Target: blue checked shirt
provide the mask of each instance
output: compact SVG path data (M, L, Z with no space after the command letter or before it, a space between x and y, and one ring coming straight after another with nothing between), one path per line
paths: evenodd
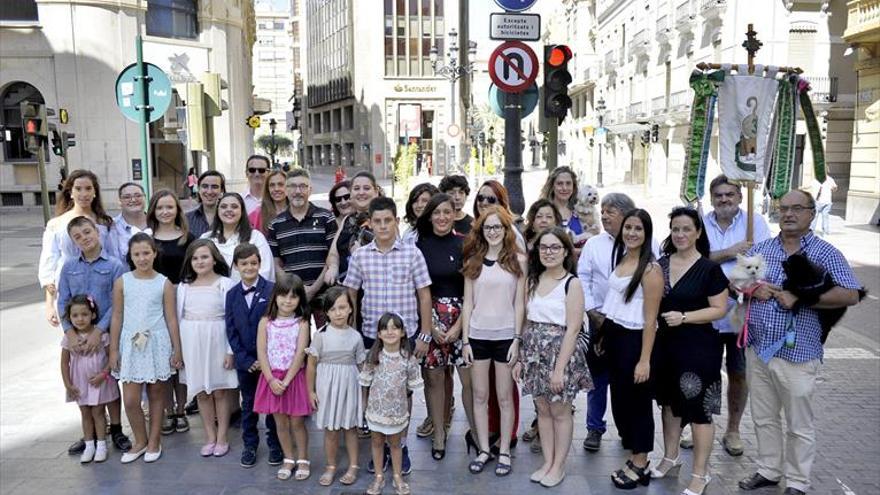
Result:
M68 303L73 296L83 294L88 295L92 297L98 309L98 321L95 327L104 332L109 332L112 312L112 293L114 281L130 270L117 259L108 253L106 247L97 259L87 262L82 255L66 262L60 272L58 288L58 312L62 327L65 332L73 326L63 317Z
M792 349L779 344L784 342L791 312L782 307L774 298L763 302L753 298L751 305L748 345L754 348L758 356L765 356L765 361L769 361L769 357L776 357L795 363L800 363L822 358L821 329L817 311L811 308L801 308L792 321L796 336L795 345ZM841 252L827 242L816 236L810 231L801 238L801 250L811 262L823 267L828 271L835 285L848 289L859 289L861 285ZM765 280L769 283L781 287L785 278L782 263L789 255L784 251L781 238L778 236L756 244L747 255L760 254L764 257L767 268Z

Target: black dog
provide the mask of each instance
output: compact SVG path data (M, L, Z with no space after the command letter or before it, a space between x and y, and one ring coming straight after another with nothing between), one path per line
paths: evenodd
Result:
M798 300L792 311L796 314L800 308L813 306L818 302L821 295L835 287L834 283L829 273L822 267L812 262L802 253L798 252L788 257L782 264L786 279L783 283L783 289L797 296ZM837 324L843 316L847 308L842 307L831 309L816 309L822 330L821 341L824 345L833 326ZM866 291L862 287L859 291L859 302L865 297Z

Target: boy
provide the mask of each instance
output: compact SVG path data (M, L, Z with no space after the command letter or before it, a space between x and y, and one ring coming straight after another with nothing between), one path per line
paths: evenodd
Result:
M71 220L67 227L68 234L81 251L81 255L77 258L68 260L61 269L57 294L58 315L64 314L68 303L74 295L85 294L93 298L98 309L99 320L96 326L102 332L109 332L112 312L112 290L115 280L128 271L121 261L107 253L101 244L100 235L95 223L88 217L80 216ZM117 399L106 406L110 416L110 431L113 444L119 450L125 452L131 448L131 442L122 431L121 422L121 400ZM100 345L101 334L96 332L87 341L80 344L74 352L89 354L96 352ZM69 454L80 454L86 447L82 438L68 449ZM64 333L71 329L69 321L61 320Z
M256 452L259 441L257 426L259 415L253 412L254 401L260 370L257 354L257 329L261 318L265 315L274 285L259 275L261 260L258 248L251 243L243 243L234 248L233 263L238 270L241 277L241 283L234 286L226 293L226 328L228 340L233 351L235 366L237 371L241 396L241 426L244 447L241 455L240 466L247 468L253 467L256 462ZM284 458L275 429L275 422L272 415L266 415L266 421L269 452L268 464L279 466Z
M420 359L425 355L431 340L432 305L430 289L431 282L424 257L414 243L407 243L398 238L398 222L396 206L392 199L381 197L372 200L369 206L369 220L374 236L371 242L356 250L352 255L344 284L348 289L352 299L356 301L358 289L364 288L362 307L363 324L361 330L366 348L370 348L376 339L378 320L384 312L396 312L402 317L409 339L415 350L415 356ZM412 467L403 434L403 474L409 474ZM389 452L386 448L386 466Z

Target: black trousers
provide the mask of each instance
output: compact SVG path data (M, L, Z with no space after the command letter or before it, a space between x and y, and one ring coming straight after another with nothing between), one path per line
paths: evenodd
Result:
M634 371L641 355L643 331L627 329L606 318L603 327L608 357L612 412L615 423L619 431L624 449L629 450L636 454L652 452L654 440L653 399L652 379L639 384L634 383Z
M259 415L253 411L256 390L260 372L250 373L238 370L239 387L241 395L241 407L242 413L241 424L243 443L245 447L257 449L259 442L258 423ZM271 414L268 414L265 421L267 426L266 441L270 450L281 450L280 444L277 436L274 418Z

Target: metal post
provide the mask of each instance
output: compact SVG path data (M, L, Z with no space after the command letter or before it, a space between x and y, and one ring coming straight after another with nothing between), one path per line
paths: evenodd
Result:
M139 96L137 104L139 107L139 111L140 140L142 183L147 198L151 197L151 169L149 159L149 136L148 132L149 114L150 109L149 104L149 79L147 73L147 67L144 63L143 58L143 42L142 37L139 33L136 37L136 51L140 88Z
M597 186L599 188L604 187L603 180L603 170L602 157L603 153L604 143L597 143L599 147L598 154ZM603 124L604 118L601 112L598 117L599 123L599 128L604 130ZM607 139L607 131L604 135L604 138Z
M43 144L38 136L37 141L38 147L37 152L38 168L41 190L41 195L42 211L44 219L44 225L47 224L51 217L50 213L48 189L46 177L47 175L45 163L44 148Z
M505 118L505 159L504 184L510 196L510 207L512 212L518 215L522 215L525 209L522 184L522 161L521 134L520 93L507 93L504 110Z
M547 167L548 171L552 171L557 167L558 161L558 119L554 117L546 118L547 132L546 138L547 140Z

